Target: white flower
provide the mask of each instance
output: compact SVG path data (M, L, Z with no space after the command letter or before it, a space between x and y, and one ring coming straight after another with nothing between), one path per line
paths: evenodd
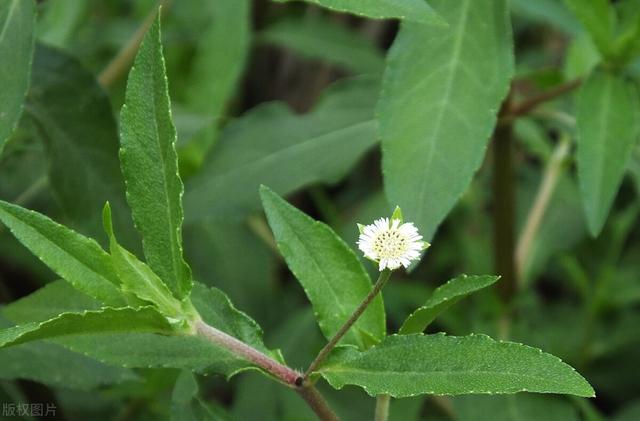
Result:
M359 225L360 233L358 244L359 249L364 253L365 257L379 263L380 272L386 268L393 270L403 266L407 268L411 262L419 258L420 252L430 245L422 240L422 237L413 223L402 223L401 214L398 208L391 219L387 218L381 218L366 226ZM399 219L394 217L400 215Z

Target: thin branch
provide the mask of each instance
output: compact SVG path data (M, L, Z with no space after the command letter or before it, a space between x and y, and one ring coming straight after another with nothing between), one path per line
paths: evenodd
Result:
M350 317L319 353L315 359L310 365L303 375L304 380L307 380L311 373L316 370L342 338L359 318L369 305L382 289L390 277L391 272L388 268L381 272L377 281L373 288Z
M541 222L557 184L562 171L563 165L570 151L571 142L568 135L563 135L560 139L547 165L539 188L526 220L523 230L516 247L516 262L518 286L522 287L525 264L530 253L532 245L539 230Z
M386 394L377 395L375 412L374 421L387 421L389 416L390 396Z
M519 103L511 105L507 111L499 120L500 125L508 124L516 118L528 114L540 105L556 98L564 94L572 91L579 87L582 82L582 79L578 78L559 85L555 87L523 100Z
M157 15L160 7L166 6L169 2L168 0L161 0L154 6L152 10L147 16L144 21L128 41L102 71L98 77L99 83L105 88L109 87L124 74L131 65L134 59L140 45L147 31L153 22Z

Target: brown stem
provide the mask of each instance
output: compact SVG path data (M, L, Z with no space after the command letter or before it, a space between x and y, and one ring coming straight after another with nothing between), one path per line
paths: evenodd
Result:
M509 124L513 119L527 114L542 104L574 90L582 83L582 79L578 78L567 82L528 98L517 104L510 106L506 113L500 118L499 123L501 125Z
M303 378L306 380L312 372L316 370L342 338L359 318L373 300L382 289L390 277L391 272L388 268L381 272L377 281L373 288L346 322L319 353L315 359L304 373Z
M494 241L494 262L496 272L502 276L500 284L500 292L504 302L508 304L515 290L515 261L514 257L515 243L515 206L512 133L511 123L496 127L493 144L493 213ZM501 115L509 110L510 99L508 97L503 106Z
M332 410L324 398L315 387L311 385L296 388L297 393L303 398L312 410L313 410L320 420L325 421L339 421L339 417Z

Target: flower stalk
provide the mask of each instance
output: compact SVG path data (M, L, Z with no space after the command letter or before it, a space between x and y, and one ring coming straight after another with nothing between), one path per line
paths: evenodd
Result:
M388 280L391 274L391 270L385 269L380 274L373 288L360 304L350 317L319 353L315 359L304 373L303 378L306 381L312 373L316 370L342 338L359 318L382 289Z

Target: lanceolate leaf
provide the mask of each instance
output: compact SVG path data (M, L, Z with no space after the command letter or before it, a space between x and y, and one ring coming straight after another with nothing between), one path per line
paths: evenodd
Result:
M578 175L589 228L593 236L598 235L602 228L621 182L634 145L640 132L640 102L638 96L638 89L636 85L606 71L595 71L588 78L580 89L577 99L577 153Z
M382 53L372 42L354 31L334 22L330 19L320 17L309 19L308 15L297 19L284 19L273 24L261 32L259 39L264 42L285 47L304 57L323 60L336 64L354 73L371 74L377 75L382 73L384 66L384 61Z
M326 225L312 219L285 201L271 190L263 186L260 192L264 208L279 249L284 257L290 269L302 285L313 306L319 325L324 335L330 339L348 319L371 289L370 279L353 251ZM363 349L371 344L371 338L378 342L385 336L385 319L382 301L378 295L340 343L347 344L354 344Z
M28 100L27 111L37 123L38 133L45 142L50 157L49 180L61 206L76 228L95 238L103 238L100 214L104 202L108 200L114 208L116 223L126 246L138 245L139 240L133 228L129 210L125 201L124 188L118 158L118 130L109 99L90 72L83 67L78 60L61 51L39 44L36 48L30 94Z
M208 28L200 38L187 94L189 104L192 109L216 118L223 116L225 105L234 91L245 64L250 43L250 0L220 0L213 2L204 2L204 13L211 14L211 20Z
M269 185L280 194L286 194L315 182L333 183L339 180L367 150L377 142L376 123L374 119L374 107L379 86L378 79L358 78L336 84L330 88L312 112L301 116L295 115L281 103L272 103L258 107L228 126L199 175L186 184L185 205L187 222L208 218L223 219L227 222L229 218L240 219L259 207L258 189L261 183Z
M472 293L495 283L500 278L497 276L471 276L463 275L449 281L445 284L436 289L426 303L411 314L404 322L399 332L401 334L406 334L419 333L425 330L428 325L441 313L466 296Z
M182 314L181 302L174 297L169 289L155 273L145 263L140 261L137 257L119 245L113 231L110 207L108 203L104 206L103 215L103 221L105 229L109 238L111 255L114 269L118 275L122 283L122 292L130 292L139 298L156 306L160 312L169 317L176 318L180 317Z
M143 237L143 248L148 263L179 299L187 296L191 287L191 272L182 255L181 227L183 218L181 200L183 185L178 174L177 159L175 148L176 133L171 118L164 62L160 40L160 22L158 16L143 40L128 79L125 102L121 114L121 145L120 154L122 169L127 188L127 197L136 225Z
M0 331L0 348L32 341L76 334L127 332L154 332L171 333L171 327L165 318L153 308L147 307L136 309L124 307L126 308L106 308L95 311L88 311L81 313L64 313L52 319L42 322L33 322L8 328Z
M511 342L498 342L484 335L474 335L463 337L418 334L414 335L395 335L387 337L382 343L364 352L359 352L352 348L340 348L320 370L320 374L338 389L348 384L362 386L369 395L388 394L394 397L404 397L422 394L436 394L455 395L462 394L531 392L569 394L593 398L594 392L589 383L572 368L556 357L531 347Z
M602 54L606 56L613 48L613 34L614 10L608 0L563 0L569 9L573 12L583 25Z
M404 22L389 54L378 111L383 147L383 167L385 178L385 189L391 203L400 205L409 220L413 220L428 241L438 226L468 186L475 172L482 162L487 142L495 125L497 112L506 94L513 71L513 53L508 8L505 0L437 0L432 2L434 7L449 23L449 28L438 28Z
M444 26L445 22L436 13L424 0L305 0L309 3L315 4L339 12L345 12L376 19L384 19L393 18L422 23L423 24L434 24L440 27ZM274 0L280 2L293 1L291 0Z
M43 215L0 200L0 221L6 225L16 237L41 260L60 276L68 281L77 289L107 305L114 306L124 305L124 299L117 286L119 282L118 278L112 267L110 256L93 240L83 236L55 222Z
M125 330L119 333L107 332L71 336L55 339L55 342L72 350L97 359L107 364L129 367L163 367L182 368L211 373L218 373L230 376L238 372L252 367L249 363L201 338L188 335L169 335L135 332L133 328L129 332ZM196 282L190 298L205 322L278 359L281 358L278 352L268 350L262 340L262 333L258 325L246 315L233 307L224 293L214 288L209 288ZM60 281L44 288L3 308L3 314L15 322L26 323L41 321L63 312L81 312L83 308L91 310L97 306L95 302L68 288Z
M34 40L35 7L33 0L3 0L0 4L0 79L2 83L0 90L0 155L6 140L14 130L22 111L23 104L29 83Z

